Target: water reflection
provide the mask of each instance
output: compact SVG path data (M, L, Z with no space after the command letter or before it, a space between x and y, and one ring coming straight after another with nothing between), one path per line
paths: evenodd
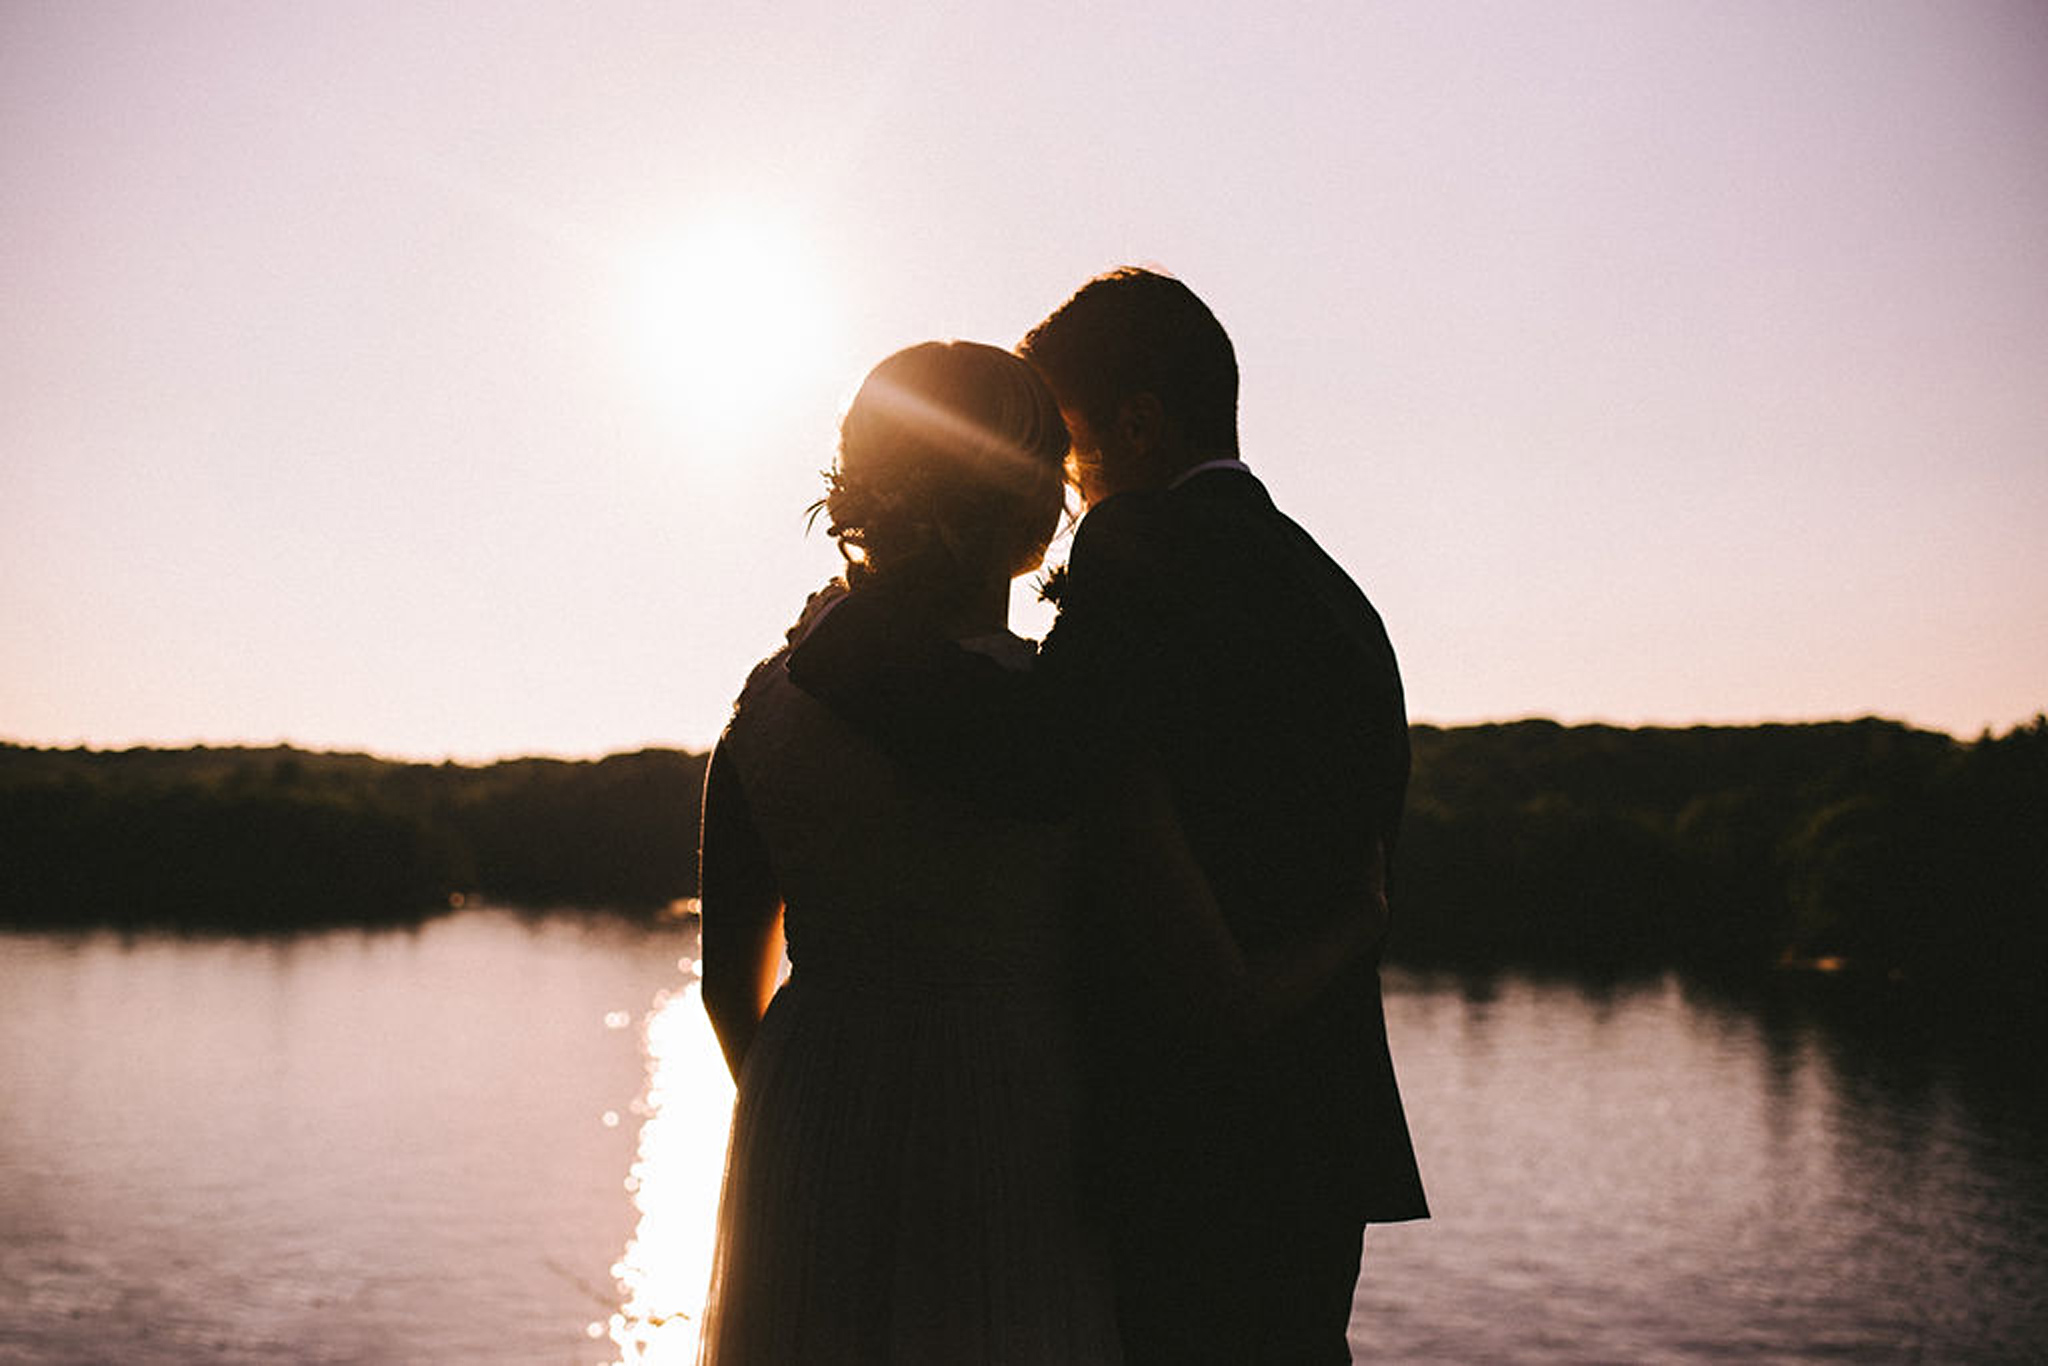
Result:
M626 1183L639 1213L636 1229L613 1273L622 1288L622 1304L609 1320L608 1333L625 1363L655 1366L695 1362L702 1308L710 1273L717 1202L734 1090L702 1004L699 984L693 980L678 991L660 993L646 1021L647 1090L635 1109L643 1118L637 1154ZM695 962L683 959L684 968L694 974Z
M411 932L336 932L282 941L0 934L0 1361L337 1365L404 1360L636 1364L693 1357L731 1090L681 954L698 952L688 927L469 911ZM1359 1360L1572 1366L1591 1361L2039 1361L2048 1338L2048 1087L2015 1030L1979 1039L1896 998L1862 1003L1828 983L1608 982L1501 972L1486 980L1391 975L1387 1013L1436 1218L1373 1230L1354 1339Z
M1731 993L1670 978L1603 985L1510 973L1482 983L1394 977L1388 1019L1437 1217L1428 1223L1374 1229L1353 1335L1360 1359L1558 1363L1660 1360L2038 1361L2048 1327L2048 1199L2038 1080L2006 1053L1996 1062L1892 1000L1864 1010L1793 981ZM1509 1303L1512 1314L1474 1312Z

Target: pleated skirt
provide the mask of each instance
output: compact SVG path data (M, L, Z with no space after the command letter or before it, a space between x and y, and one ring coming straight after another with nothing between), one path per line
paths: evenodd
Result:
M833 976L800 969L774 998L740 1078L723 1187L713 1281L706 1310L701 1360L709 1366L1113 1366L1119 1359L1106 1258L1080 1207L1074 1166L1078 1093L1069 1014L1060 996L1007 983L941 983Z

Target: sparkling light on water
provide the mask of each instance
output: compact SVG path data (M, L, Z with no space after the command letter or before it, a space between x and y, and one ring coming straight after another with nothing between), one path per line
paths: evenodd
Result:
M383 1361L597 1363L689 1360L704 1287L729 1090L688 972L693 929L485 910L398 931L339 931L284 940L0 933L0 1361L186 1366L193 1361L338 1366ZM2048 1083L2014 1042L1949 1035L1897 1000L1866 1010L1825 974L1722 990L1680 981L1388 973L1388 1025L1435 1218L1374 1228L1354 1321L1357 1359L1414 1366L1580 1366L1584 1362L2040 1362L2048 1321ZM632 1035L601 1024L623 1002L636 1002Z
M661 993L646 1021L648 1086L638 1110L644 1117L636 1158L626 1182L640 1213L636 1229L613 1272L623 1290L621 1307L609 1320L608 1333L628 1366L695 1362L703 1303L711 1269L717 1205L734 1090L701 1001L700 987L694 980L678 991Z

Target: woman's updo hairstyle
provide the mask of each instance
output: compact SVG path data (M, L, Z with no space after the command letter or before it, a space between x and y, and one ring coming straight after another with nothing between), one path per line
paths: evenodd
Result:
M1039 565L1064 509L1063 466L1070 438L1052 394L1029 364L1010 352L974 342L939 341L911 346L884 359L865 379L841 420L838 458L821 505L848 565L849 584L871 579L936 600L974 591L996 573L1004 580Z

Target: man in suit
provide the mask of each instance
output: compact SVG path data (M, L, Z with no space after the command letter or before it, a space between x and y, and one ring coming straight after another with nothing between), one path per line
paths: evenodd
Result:
M997 677L968 654L905 627L903 616L849 597L790 658L792 677L914 765L987 803L1051 813L1081 805L1084 864L1114 865L1117 821L1089 794L1128 789L1111 775L1139 773L1162 797L1241 959L1254 968L1310 957L1346 907L1382 901L1408 777L1408 740L1399 672L1379 616L1353 582L1268 496L1237 448L1235 351L1211 311L1178 279L1127 267L1089 281L1019 345L1057 397L1073 438L1071 465L1088 511L1078 530L1040 666L1024 679ZM1387 1049L1374 946L1314 971L1265 1027L1224 1037L1173 1017L1130 967L1144 946L1117 942L1109 907L1082 913L1098 1119L1094 1197L1117 1257L1119 1319L1132 1363L1342 1363L1366 1224L1426 1217L1427 1212Z

